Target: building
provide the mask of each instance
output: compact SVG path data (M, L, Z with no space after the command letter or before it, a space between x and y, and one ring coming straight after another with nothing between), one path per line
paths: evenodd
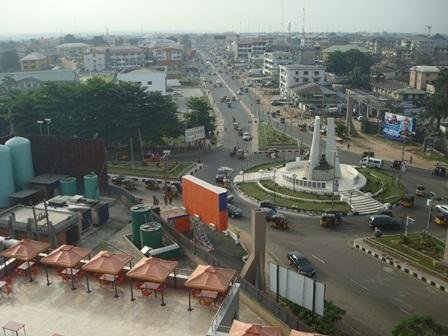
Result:
M266 51L267 41L261 39L255 38L247 38L245 39L240 39L232 42L231 47L234 59L236 60L245 62L249 60L249 56L252 54L262 54Z
M103 47L91 48L84 56L84 69L87 71L93 72L109 70L114 70L119 71L127 69L135 69L140 67L144 64L145 60L144 52L141 48L128 46L117 46L113 47Z
M278 82L279 78L279 65L288 65L293 63L292 55L290 52L280 51L274 51L270 52L265 52L263 62L263 74L269 77L272 82Z
M288 92L291 87L298 84L314 83L323 84L325 81L325 70L323 66L313 65L291 64L293 65L279 65L279 82L280 94L283 96L288 96L289 92Z
M167 78L166 71L162 71L153 69L144 68L142 69L135 70L125 73L120 73L116 76L118 81L126 81L135 83L141 85L141 87L145 88L145 91L151 92L160 91L164 95L166 94Z
M300 46L304 48L312 48L316 46L328 45L329 41L328 36L324 35L305 34L301 36L300 41Z
M43 71L32 71L22 72L4 73L0 73L0 84L5 76L10 76L14 79L15 83L15 88L19 90L27 90L37 88L41 86L43 82L51 81L62 82L79 82L79 77L76 71L68 70L47 70Z
M328 58L329 54L333 53L334 52L346 52L350 50L357 50L365 54L369 54L370 53L368 49L354 44L348 44L344 45L335 45L325 49L321 51L321 59L325 62Z
M416 101L423 100L426 96L426 92L422 90L407 87L404 83L394 80L379 80L372 84L372 91L380 96L400 101Z
M48 69L49 65L48 58L47 56L39 52L32 52L24 57L20 60L22 71L33 71L44 70Z
M157 63L157 65L166 67L168 72L179 72L182 67L184 55L184 49L180 46L167 46L165 47L157 47L152 49L153 58Z
M410 74L409 87L421 90L426 90L427 84L431 82L436 80L440 71L436 66L415 66L411 68Z
M87 44L78 42L79 43L66 43L56 46L57 54L58 52L59 57L70 60L81 62L83 61L84 54L86 53L89 47Z

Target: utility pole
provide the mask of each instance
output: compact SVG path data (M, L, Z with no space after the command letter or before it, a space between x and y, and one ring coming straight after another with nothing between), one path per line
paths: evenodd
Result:
M332 198L331 207L333 210L334 206L334 195L335 191L336 177L336 150L333 155L333 183Z
M435 193L431 192L430 191L431 197L431 199L427 199L427 205L429 208L427 220L425 228L425 232L428 233L429 231L429 226L432 215L432 210L434 202L434 201L436 197Z
M131 167L134 168L134 164L133 149L133 138L131 135L130 140L130 155L131 163Z

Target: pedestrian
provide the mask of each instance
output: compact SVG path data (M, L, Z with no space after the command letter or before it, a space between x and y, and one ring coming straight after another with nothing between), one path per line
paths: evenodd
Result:
M157 197L155 196L157 195L153 195L153 204L154 206L158 206L159 205L159 201Z
M163 198L165 206L169 205L168 204L168 199L167 190L165 189L163 193Z
M409 163L412 164L413 157L414 156L410 155Z
M347 143L347 149L349 152L350 148L350 143Z
M172 205L173 193L171 190L169 190L167 195L168 199L169 206L170 205Z

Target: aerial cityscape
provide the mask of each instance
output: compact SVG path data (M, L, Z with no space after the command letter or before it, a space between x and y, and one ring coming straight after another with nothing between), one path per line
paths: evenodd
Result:
M115 335L300 336L448 336L448 1L257 0L230 1L174 0L169 2L82 0L74 3L52 0L1 3L0 38L0 326L4 335L59 336Z

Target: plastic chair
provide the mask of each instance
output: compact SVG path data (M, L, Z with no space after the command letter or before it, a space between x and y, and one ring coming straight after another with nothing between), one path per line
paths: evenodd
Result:
M6 285L11 285L13 281L13 280L12 276L6 276L3 278L3 282L4 281L8 284Z
M37 267L33 267L31 268L31 272L33 275L37 275L39 271Z
M143 290L142 291L142 295L145 297L149 297L152 293L152 291L145 289Z
M200 294L200 290L196 289L193 289L192 292L192 297L194 298L198 298Z
M142 289L143 282L139 281L136 281L135 285L137 289L141 289L140 290Z

